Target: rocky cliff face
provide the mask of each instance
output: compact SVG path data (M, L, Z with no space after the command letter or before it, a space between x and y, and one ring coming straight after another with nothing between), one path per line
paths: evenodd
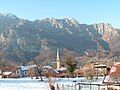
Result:
M115 28L111 25L108 23L100 23L98 24L93 24L94 27L100 35L102 35L103 40L107 41L108 42L109 42L116 37L119 36L118 30L119 32L119 30Z
M73 19L69 19L65 18L62 19L48 18L40 20L31 21L18 18L14 15L10 14L4 14L6 15L0 14L0 46L1 52L3 52L4 53L1 58L4 58L8 60L12 60L18 62L26 62L32 60L39 55L42 51L46 50L50 50L55 51L58 46L62 49L62 48L69 49L67 50L78 52L83 54L88 50L98 50L98 46L102 46L104 50L109 50L109 44L105 41L107 41L114 37L120 35L117 33L117 29L113 28L110 24L92 24L94 25L80 24L77 20Z

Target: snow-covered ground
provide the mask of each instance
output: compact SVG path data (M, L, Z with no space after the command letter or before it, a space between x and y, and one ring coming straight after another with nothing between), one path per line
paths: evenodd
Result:
M0 79L0 90L50 90L49 88L48 79L46 78L44 78L44 81L40 81L39 79L23 78L13 79L7 78L5 79ZM51 78L51 81L54 86L55 86L56 90L57 90L57 88L60 90L79 90L78 87L79 86L75 84L80 83L89 83L87 84L91 83L87 80L85 80L87 79L82 77L80 78ZM93 80L92 83L99 84L102 82L103 78L104 77L101 77L97 80ZM90 90L89 88L90 88L89 84L88 86L83 85L82 87L81 85L81 90ZM92 89L91 90L97 90L97 86L92 86Z

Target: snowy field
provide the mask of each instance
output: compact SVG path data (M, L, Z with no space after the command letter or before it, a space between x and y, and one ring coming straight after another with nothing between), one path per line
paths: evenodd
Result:
M39 79L23 78L13 79L7 78L9 79L0 79L0 90L50 90L49 88L48 79L46 78L44 78L44 81L40 81ZM84 78L52 78L51 81L54 85L56 89L57 90L79 90L78 87L79 86L75 84L80 83L89 83L87 84L91 83ZM92 83L98 84L98 83L100 84L101 83L103 78L99 78L99 80L93 80ZM82 87L81 85L81 90L90 90L89 88L90 88L89 84L88 86L83 85ZM92 86L92 89L91 90L97 90L97 87L96 86Z

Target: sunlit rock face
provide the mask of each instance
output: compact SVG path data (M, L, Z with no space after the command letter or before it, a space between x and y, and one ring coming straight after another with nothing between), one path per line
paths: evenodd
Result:
M111 25L107 23L94 24L90 25L84 24L79 23L78 21L73 18L71 19L65 18L61 19L49 18L38 20L32 21L21 19L12 14L0 14L0 45L1 51L3 51L5 55L4 58L8 60L19 61L27 61L32 60L39 55L42 51L46 50L50 50L55 51L57 47L68 49L68 50L77 52L82 53L83 53L88 50L97 50L98 48L98 46L102 46L104 49L105 50L109 50L109 41L114 38L118 36L119 36L119 30L115 28Z

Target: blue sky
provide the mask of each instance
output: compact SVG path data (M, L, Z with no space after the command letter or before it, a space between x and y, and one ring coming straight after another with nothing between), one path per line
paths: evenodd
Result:
M77 19L80 23L92 24L93 23L98 23L102 22L109 23L115 26L120 28L120 0L0 0L0 13L7 12L15 14L17 17L25 19L33 20L37 19L41 19L49 17L60 18L73 18Z

